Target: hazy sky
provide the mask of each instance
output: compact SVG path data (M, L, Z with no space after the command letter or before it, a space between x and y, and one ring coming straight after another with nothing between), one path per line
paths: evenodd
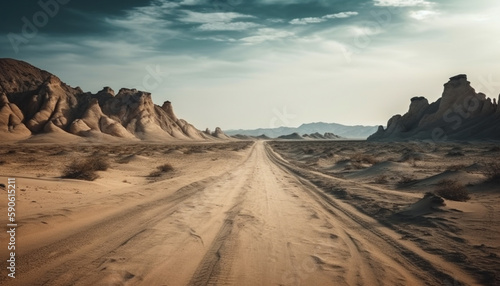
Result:
M157 105L170 99L178 116L187 120L200 129L219 126L225 129L289 126L320 121L346 124L385 125L389 116L407 111L411 96L422 95L433 101L440 97L444 83L453 75L466 73L475 89L496 98L500 91L500 2L496 0L448 0L444 1L410 0L302 0L203 0L153 1L41 0L45 7L34 1L5 1L0 4L0 57L10 57L23 60L53 73L72 86L79 86L86 91L96 92L106 85L118 92L121 87L138 88L151 92Z

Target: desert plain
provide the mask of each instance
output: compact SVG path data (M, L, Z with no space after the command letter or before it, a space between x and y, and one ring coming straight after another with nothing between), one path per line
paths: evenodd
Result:
M16 178L16 220L18 224L16 246L16 279L8 279L8 269L0 269L0 285L500 285L500 185L498 180L500 144L487 142L427 143L423 142L309 141L249 141L233 140L216 142L171 142L165 143L129 142L100 144L84 143L4 143L0 148L0 183L7 184L8 178ZM102 168L86 177L66 178L80 162L100 162ZM449 192L462 191L461 201L445 199L438 195L444 189ZM0 212L7 221L7 197L5 187L0 198ZM8 232L1 231L0 241L8 241ZM1 246L0 255L8 258L8 249Z

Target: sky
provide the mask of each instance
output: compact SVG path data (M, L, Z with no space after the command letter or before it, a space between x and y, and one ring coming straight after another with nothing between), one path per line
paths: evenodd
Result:
M392 115L406 113L412 96L424 96L431 102L438 99L449 76L466 73L474 89L496 99L500 91L500 2L496 0L353 0L349 1L329 0L176 0L124 0L120 1L74 0L41 0L37 1L5 1L0 4L0 56L22 60L55 74L68 84L94 93L108 85L116 91L123 87L140 89L151 93L155 103L160 105L167 100L171 101L178 117L185 119L200 129L220 127L224 129L243 129L297 126L303 123L324 122L352 125L385 125Z

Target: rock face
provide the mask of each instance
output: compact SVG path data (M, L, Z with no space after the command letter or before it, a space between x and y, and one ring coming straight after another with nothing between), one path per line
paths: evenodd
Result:
M323 135L317 132L315 133L302 135L303 138L305 139L322 140L326 140L338 139L343 138L330 132L327 132Z
M227 139L219 133L215 136L199 131L191 124L175 116L171 103L167 101L161 106L155 105L152 100L151 94L133 89L122 89L116 94L111 88L107 87L95 94L85 93L79 88L72 88L61 81L58 77L24 62L11 59L0 59L0 139L15 140L24 139L36 134L57 132L68 133L84 137L113 137L136 140L162 140L183 139L188 140Z
M455 140L482 140L487 139L500 140L500 108L496 100L488 98L483 94L475 91L467 80L467 76L462 74L452 77L444 86L444 90L441 98L431 104L423 97L412 97L409 111L404 115L395 115L388 122L386 130L381 125L377 132L369 137L368 140L430 140L434 141Z

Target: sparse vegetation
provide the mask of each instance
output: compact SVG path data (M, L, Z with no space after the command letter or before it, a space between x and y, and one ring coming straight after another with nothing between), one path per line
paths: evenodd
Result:
M159 166L158 165L155 171L151 172L148 176L149 177L159 177L163 175L165 173L172 172L174 169L172 165L167 163Z
M500 152L500 146L495 146L493 147L488 151L493 152Z
M448 171L459 171L464 170L467 166L464 164L457 164L449 166L447 168Z
M488 183L489 182L500 183L500 162L490 162L488 163L487 163L484 170L484 174L487 178Z
M363 163L372 164L372 165L377 163L378 162L374 156L367 154L359 153L357 153L350 157L351 162Z
M469 200L470 196L465 186L457 181L445 179L438 182L437 187L435 191L436 194L445 199L464 202Z
M388 183L388 180L386 175L381 175L377 177L376 177L374 182L377 184L384 184Z
M464 152L463 152L461 147L455 147L451 149L447 154L448 157L456 157L465 156Z
M400 186L404 186L412 183L415 182L415 181L414 177L410 176L403 175L398 182L399 187Z
M72 161L69 165L67 165L63 171L62 177L67 178L85 180L92 181L98 178L96 171L106 171L109 167L109 163L106 158L101 156L92 157L82 160L76 159Z

